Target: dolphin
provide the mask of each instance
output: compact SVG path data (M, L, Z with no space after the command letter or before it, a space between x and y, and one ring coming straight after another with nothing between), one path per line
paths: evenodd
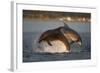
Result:
M60 27L54 29L48 30L44 32L43 33L40 37L38 42L41 43L42 41L46 41L51 47L53 44L51 44L51 41L54 41L59 40L65 44L66 48L66 49L70 51L70 45L74 43L76 43L80 45L81 47L82 43L82 40L79 34L73 29L68 26L69 25L65 23L63 19L63 22L64 26L60 26Z

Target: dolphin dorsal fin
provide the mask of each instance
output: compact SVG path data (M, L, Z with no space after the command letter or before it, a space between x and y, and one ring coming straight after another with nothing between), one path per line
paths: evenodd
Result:
M67 21L63 18L58 19L63 23L65 28L70 29L70 28L66 22Z
M64 23L64 27L67 28L69 28L70 30L70 28L67 23L63 22Z

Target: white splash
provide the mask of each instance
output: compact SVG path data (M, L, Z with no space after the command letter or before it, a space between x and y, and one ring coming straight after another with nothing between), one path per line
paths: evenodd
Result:
M66 48L66 47L63 42L62 42L59 40L53 41L51 42L52 46L48 45L48 43L44 41L43 41L40 43L36 42L38 41L38 38L34 41L33 46L34 46L33 51L36 52L40 52L53 53L58 53L69 52Z

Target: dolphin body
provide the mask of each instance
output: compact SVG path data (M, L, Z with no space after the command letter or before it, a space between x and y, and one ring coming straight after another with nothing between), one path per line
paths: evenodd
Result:
M65 47L66 45L66 50L69 50L70 52L70 45L74 43L78 43L81 47L82 43L82 40L79 34L73 29L68 26L68 23L67 25L64 21L63 24L66 26L63 26L53 29L45 31L40 37L38 41L38 43L41 43L43 41L47 42L49 46L53 46L54 45L50 42L53 41L60 40L63 44L64 42Z
M65 38L62 32L61 32L64 28L65 27L60 27L55 29L49 30L48 30L41 35L39 39L39 43L43 42L41 41L45 41L51 46L53 45L49 42L59 40L64 43L67 49L70 50L70 46L67 39L66 40L66 36Z

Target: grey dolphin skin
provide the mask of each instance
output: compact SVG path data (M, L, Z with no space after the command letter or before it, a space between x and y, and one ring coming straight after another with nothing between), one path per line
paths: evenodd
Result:
M66 48L66 49L70 51L70 45L76 42L77 43L81 46L82 44L82 40L80 36L76 31L72 29L64 22L63 22L65 26L58 27L58 28L45 31L40 37L38 42L41 43L42 41L46 41L51 47L52 45L50 42L52 41L59 40L65 44Z
M74 43L75 42L79 44L81 47L82 43L82 40L79 34L74 30L69 27L68 24L67 24L64 22L63 21L64 25L64 30L63 28L62 32L67 39L70 44Z
M49 30L48 30L41 35L39 39L39 43L42 41L46 41L51 47L52 45L50 42L52 41L59 40L63 42L65 44L66 48L66 49L70 50L70 46L67 39L66 40L66 36L65 38L61 31L64 27L60 27L55 29Z

